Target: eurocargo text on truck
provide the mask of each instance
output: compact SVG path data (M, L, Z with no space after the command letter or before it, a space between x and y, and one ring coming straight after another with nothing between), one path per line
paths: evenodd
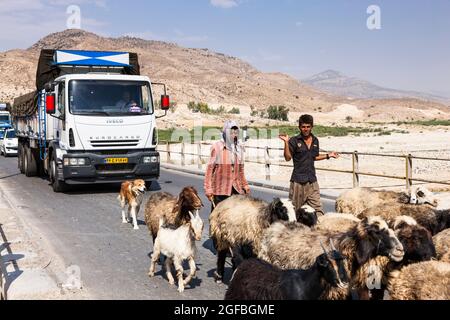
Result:
M53 50L43 49L40 55L36 77L36 91L30 93L15 99L10 111L18 140L18 167L27 177L47 174L55 192L63 192L69 185L79 184L110 183L139 178L149 182L159 178L160 170L160 157L156 149L158 141L156 119L166 115L170 104L165 83L152 83L148 77L140 75L140 67L136 53L62 50ZM161 108L165 113L157 117L153 101L153 87L161 85L164 92L161 96Z

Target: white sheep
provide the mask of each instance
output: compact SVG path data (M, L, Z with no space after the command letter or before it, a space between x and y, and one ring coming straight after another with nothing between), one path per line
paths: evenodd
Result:
M241 195L235 195L219 203L212 212L209 219L210 223L210 235L213 240L217 252L217 268L215 276L217 282L221 282L224 274L224 267L227 254L233 247L241 245L251 245L256 253L258 249L263 230L269 227L273 222L282 220L291 222L300 221L309 224L315 224L317 221L317 216L315 210L309 206L303 206L296 211L290 199L282 199L276 198L270 203L250 197Z
M396 203L418 205L428 204L435 207L437 206L437 198L426 188L422 186L413 186L409 193L404 192L384 191L380 191L368 188L356 188L343 192L336 200L335 208L338 213L350 213L358 216L365 210L378 205L388 203Z
M164 224L164 218L160 218L159 230L154 243L154 251L151 257L151 263L148 275L152 277L154 276L156 265L161 253L167 257L165 261L166 275L171 285L174 285L174 279L171 273L171 264L173 263L177 272L178 286L178 290L180 293L184 291L184 287L188 284L195 275L196 271L196 266L194 258L196 251L195 240L200 241L204 224L198 213L193 214L189 211L190 221L177 227L172 225ZM190 271L189 275L183 281L183 268L182 264L184 260L189 260Z

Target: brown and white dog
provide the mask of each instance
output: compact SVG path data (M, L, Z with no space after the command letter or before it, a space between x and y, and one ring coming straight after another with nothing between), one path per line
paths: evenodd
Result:
M143 198L143 196L146 190L145 181L140 179L132 181L126 181L122 183L120 193L118 197L122 210L122 223L126 223L130 222L130 211L133 221L134 229L137 230L139 229L137 222L137 218ZM125 216L125 207L128 203L127 218Z

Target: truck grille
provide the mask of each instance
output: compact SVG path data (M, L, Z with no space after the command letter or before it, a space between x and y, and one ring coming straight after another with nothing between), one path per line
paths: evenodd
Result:
M99 164L95 166L97 173L102 174L115 174L132 173L135 167L135 164Z
M139 139L135 139L131 140L91 140L90 142L92 147L134 147L138 146L139 142Z

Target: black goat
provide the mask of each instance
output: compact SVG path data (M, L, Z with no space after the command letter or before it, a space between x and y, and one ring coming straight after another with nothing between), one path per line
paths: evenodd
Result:
M242 260L245 256L245 251L240 250L241 255L236 255L236 263L241 262L234 274L225 296L225 300L316 300L320 298L327 287L333 286L344 288L348 286L349 280L344 265L344 257L332 246L332 250L327 253L324 247L324 253L318 256L314 264L311 268L304 270L300 269L296 270L282 270L262 260L253 258Z

